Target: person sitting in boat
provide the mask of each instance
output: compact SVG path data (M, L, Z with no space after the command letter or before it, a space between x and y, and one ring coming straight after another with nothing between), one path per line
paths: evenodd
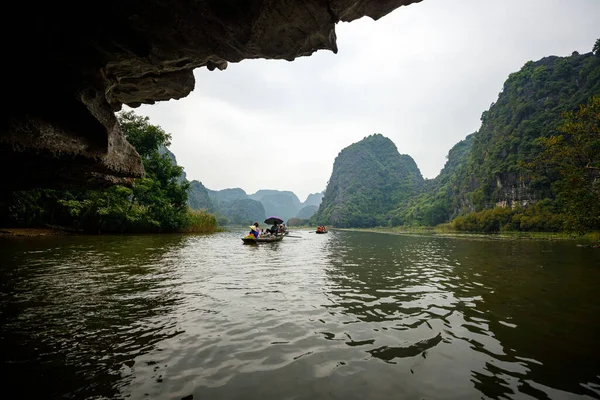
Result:
M275 222L271 228L266 230L266 233L269 233L275 235L279 232L279 228L277 224Z
M258 222L255 222L251 227L250 225L251 231L250 229L249 235L252 235L256 237L254 238L258 238L260 235L260 228Z

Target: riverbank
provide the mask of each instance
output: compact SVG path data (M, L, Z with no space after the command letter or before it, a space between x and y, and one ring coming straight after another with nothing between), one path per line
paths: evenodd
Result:
M223 227L216 227L209 229L205 227L199 228L195 227L190 229L185 229L169 232L133 232L119 233L111 232L93 233L58 227L39 227L37 228L0 228L0 238L18 238L35 237L58 236L100 236L120 234L123 235L154 235L177 234L209 234L226 231Z
M403 235L404 234L422 234L455 237L474 237L504 239L533 239L556 240L567 240L596 243L600 246L600 232L594 232L583 235L576 235L567 233L555 232L523 232L517 231L513 232L489 233L469 233L453 230L446 227L416 227L412 228L400 227L393 228L381 227L375 228L329 228L333 230L368 232Z
M0 228L0 237L29 237L50 236L54 236L75 235L79 233L57 228L52 228L48 227L46 228Z

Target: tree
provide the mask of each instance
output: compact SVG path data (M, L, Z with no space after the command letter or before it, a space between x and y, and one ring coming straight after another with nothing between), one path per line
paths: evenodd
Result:
M136 149L141 156L146 174L144 178L136 180L131 198L131 209L136 205L143 207L145 211L144 225L159 230L168 230L176 228L182 224L187 212L187 192L189 188L189 182L179 182L184 168L174 164L167 154L162 154L158 151L161 146L166 147L170 145L171 136L158 126L150 125L148 117L139 116L130 111L117 115L126 138Z
M595 55L600 57L600 38L598 39L597 39L593 47L592 51Z
M600 229L600 96L593 96L586 105L581 105L578 111L565 113L563 122L559 128L560 134L541 139L543 151L537 162L542 166L555 170L558 174L558 178L554 184L558 200L566 216L566 229L581 233Z
M143 159L148 157L157 152L160 145L167 147L170 145L171 135L167 133L159 126L149 124L149 118L136 115L132 110L118 114L118 119L122 129L129 143L132 144Z

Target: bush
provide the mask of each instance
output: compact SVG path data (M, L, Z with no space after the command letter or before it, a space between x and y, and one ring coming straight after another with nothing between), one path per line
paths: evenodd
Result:
M188 209L186 216L181 228L177 230L181 232L194 233L210 233L215 232L218 228L217 218L212 214L205 211Z
M456 217L451 224L452 228L459 231L487 233L495 233L505 231L546 232L558 232L563 230L565 226L565 216L557 212L554 204L550 200L545 199L527 207L518 207L513 209L500 207L472 213Z

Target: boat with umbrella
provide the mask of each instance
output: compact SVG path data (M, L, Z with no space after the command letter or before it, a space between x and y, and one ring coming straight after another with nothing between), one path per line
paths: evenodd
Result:
M280 242L287 233L281 233L277 232L273 234L269 233L265 234L258 237L252 234L250 234L242 238L242 241L246 244L253 244L278 242ZM283 219L282 219L277 216L271 216L265 219L264 223L270 225L279 225L283 223ZM249 226L253 231L257 229L253 226Z

